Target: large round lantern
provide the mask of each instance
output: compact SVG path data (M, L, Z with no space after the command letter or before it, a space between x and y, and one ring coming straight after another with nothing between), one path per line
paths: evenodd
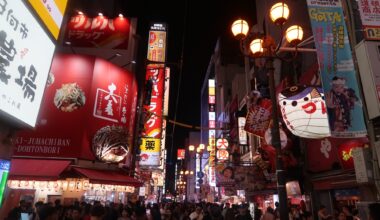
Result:
M324 95L321 88L317 87L295 86L283 90L280 94L278 98L282 116L287 127L294 135L305 138L321 138L330 136L330 131L326 109L326 105L324 99Z

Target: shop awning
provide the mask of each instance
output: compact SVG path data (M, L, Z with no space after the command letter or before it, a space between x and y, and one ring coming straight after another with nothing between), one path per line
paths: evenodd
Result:
M75 171L89 179L90 183L100 184L121 185L139 187L143 185L144 184L140 181L121 172L116 171L104 170L90 169L86 168L72 167Z
M31 159L12 159L10 168L9 179L16 180L48 180L50 181L59 179L60 174L68 167L71 161L65 160L53 160Z

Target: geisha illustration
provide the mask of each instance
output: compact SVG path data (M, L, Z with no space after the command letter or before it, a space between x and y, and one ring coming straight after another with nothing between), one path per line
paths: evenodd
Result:
M332 87L330 91L326 95L326 102L327 108L329 115L329 119L330 129L333 131L346 131L351 125L352 120L351 111L354 109L355 103L359 100L355 93L355 91L351 88L347 88L345 83L346 83L345 79L340 77L335 76L332 80Z

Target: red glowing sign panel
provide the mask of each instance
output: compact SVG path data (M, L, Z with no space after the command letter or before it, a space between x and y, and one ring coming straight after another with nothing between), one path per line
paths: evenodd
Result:
M210 95L208 101L209 99L209 104L215 104L215 96L211 95L213 96Z
M163 67L153 66L148 66L146 74L146 81L152 78L153 82L151 100L149 106L143 106L148 113L148 118L147 118L144 126L145 130L142 135L146 137L157 138L161 138L162 122L162 117L161 117L163 109L164 87L165 80L164 77L165 72Z
M185 157L185 149L178 149L177 152L177 159L180 160L184 159Z
M96 47L118 49L127 49L130 29L130 22L128 18L123 17L119 17L112 19L108 18L104 16L98 16L94 18L90 18L83 14L71 17L68 23L65 37L65 41L70 42L72 46L91 47Z
M120 151L109 144L104 150L102 143L115 141L119 141L118 136L109 135L117 131L108 127L120 127L129 133L128 135L133 136L134 121L136 102L137 84L133 74L104 60L89 56L65 54L56 54L53 60L36 128L34 131L21 130L16 139L14 155L21 156L54 157L77 158L95 160L94 155L98 156L96 150L100 149L110 157L124 155L127 151ZM98 133L101 137L96 148L93 148L94 138Z

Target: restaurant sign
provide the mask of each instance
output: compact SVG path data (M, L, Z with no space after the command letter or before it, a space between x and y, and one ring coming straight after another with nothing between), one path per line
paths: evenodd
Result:
M16 118L30 126L35 126L50 66L55 47L53 43L22 1L1 0L0 3L0 96L0 111L4 112Z

